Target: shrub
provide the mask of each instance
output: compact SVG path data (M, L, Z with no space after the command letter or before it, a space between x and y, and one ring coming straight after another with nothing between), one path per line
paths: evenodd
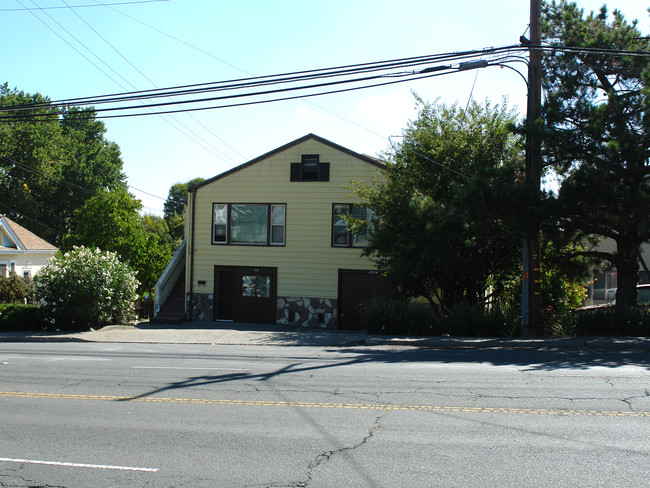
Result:
M365 329L372 333L423 336L456 336L511 337L520 335L520 316L516 310L504 310L494 307L459 305L455 307L445 316L439 315L428 303L409 302L404 300L387 298L381 298L372 301L362 314L362 322Z
M54 323L57 329L66 330L79 330L91 328L98 328L111 324L122 324L127 323L134 318L134 303L137 297L136 290L139 284L135 274L127 264L121 263L115 253L80 247L76 247L64 254L59 253L34 278L36 298L43 301L43 307L46 317Z
M592 309L578 310L574 313L574 331L576 335L599 336L635 336L646 337L650 336L650 309L646 307L634 308L620 311L610 307Z
M28 302L33 301L34 290L31 281L22 278L13 273L8 277L0 276L0 303L7 303L24 304L27 299Z
M521 335L521 321L519 311L511 308L506 310L493 306L459 304L452 308L447 315L438 317L440 324L439 328L445 331L445 334L452 336L479 337L515 337Z
M39 331L45 328L47 324L40 308L34 305L14 304L0 304L0 332L17 331Z
M402 299L380 298L371 301L368 306L362 311L361 318L363 326L368 332L376 334L419 335L436 335L436 331L432 330L435 312L428 304L407 301Z

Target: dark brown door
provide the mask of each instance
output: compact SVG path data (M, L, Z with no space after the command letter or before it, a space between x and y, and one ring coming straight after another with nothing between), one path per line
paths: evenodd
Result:
M233 320L234 290L234 268L215 267L215 320Z
M257 323L275 323L277 300L277 268L261 267L243 267L215 266L215 320L232 320L236 322Z
M339 270L339 315L338 327L348 329L357 330L364 329L361 320L361 315L362 311L369 303L374 298L385 296L388 292L388 288L377 271L351 270Z

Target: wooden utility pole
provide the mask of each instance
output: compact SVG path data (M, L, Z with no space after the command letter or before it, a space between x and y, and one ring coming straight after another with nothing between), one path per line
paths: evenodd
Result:
M523 335L528 336L541 335L540 305L540 283L541 279L540 266L540 231L537 224L536 205L540 200L541 172L541 140L536 126L541 114L541 51L539 47L541 43L541 0L530 0L530 31L531 35L529 53L526 152L526 183L534 197L534 203L531 209L531 217L535 223L533 229L528 232L524 240L523 261L522 308L522 317Z

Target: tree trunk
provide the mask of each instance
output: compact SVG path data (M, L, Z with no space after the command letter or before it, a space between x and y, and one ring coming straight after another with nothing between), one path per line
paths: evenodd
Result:
M637 294L636 287L638 282L639 276L637 255L635 247L626 243L617 242L616 264L617 270L616 309L620 311L637 306Z

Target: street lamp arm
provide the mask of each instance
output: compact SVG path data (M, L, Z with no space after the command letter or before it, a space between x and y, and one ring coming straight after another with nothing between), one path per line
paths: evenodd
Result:
M527 87L529 86L528 83L527 77L518 70L507 64L501 63L493 63L495 64L491 64L491 66L498 66L503 68L507 68L513 71L519 75L523 80Z

